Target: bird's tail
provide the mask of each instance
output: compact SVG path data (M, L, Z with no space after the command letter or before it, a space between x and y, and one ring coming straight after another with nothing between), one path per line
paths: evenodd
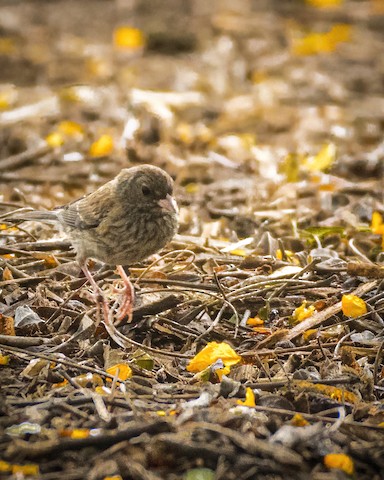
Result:
M57 212L53 211L48 211L30 210L26 208L22 208L12 212L9 212L0 216L0 221L13 222L17 223L27 221L36 221L46 223L57 223L58 219L57 216Z

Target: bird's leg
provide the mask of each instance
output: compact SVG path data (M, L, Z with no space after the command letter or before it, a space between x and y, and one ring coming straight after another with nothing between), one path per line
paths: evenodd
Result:
M82 269L87 279L92 287L94 291L96 303L99 311L100 311L100 304L102 305L102 309L103 313L104 321L108 323L109 321L109 307L106 299L101 289L97 284L91 273L88 268L86 260L80 263Z
M123 291L122 289L123 300L117 312L117 324L120 323L125 316L128 316L128 322L132 321L132 313L134 297L134 289L130 280L124 269L121 265L117 265L117 270L123 282L124 286Z

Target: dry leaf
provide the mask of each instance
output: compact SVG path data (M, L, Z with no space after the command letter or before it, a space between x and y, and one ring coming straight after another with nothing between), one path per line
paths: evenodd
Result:
M9 317L4 315L0 313L0 334L2 335L6 335L15 336L14 319L13 317Z

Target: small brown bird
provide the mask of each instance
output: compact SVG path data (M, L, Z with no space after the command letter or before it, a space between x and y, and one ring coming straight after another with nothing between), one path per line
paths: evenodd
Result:
M122 266L141 261L164 247L172 238L176 232L178 223L178 208L173 196L173 182L170 176L160 168L149 165L143 165L124 169L112 180L100 187L96 191L68 204L50 211L31 211L12 218L24 221L38 221L60 224L68 236L77 254L77 260L87 278L98 295L102 295L87 266L87 258L93 258L108 264L116 265L125 285L126 300L119 310L120 319L127 314L131 316L133 288ZM104 317L108 313L106 302L103 297Z

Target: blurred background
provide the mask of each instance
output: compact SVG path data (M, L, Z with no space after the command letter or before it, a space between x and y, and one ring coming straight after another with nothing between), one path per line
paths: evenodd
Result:
M3 201L48 208L61 204L97 187L125 167L139 162L160 165L176 178L178 199L181 206L181 233L236 239L267 229L281 236L292 232L292 219L303 228L323 223L353 226L369 223L373 210L382 208L381 167L383 156L384 104L384 6L381 0L275 0L204 1L158 0L0 1L0 182Z

